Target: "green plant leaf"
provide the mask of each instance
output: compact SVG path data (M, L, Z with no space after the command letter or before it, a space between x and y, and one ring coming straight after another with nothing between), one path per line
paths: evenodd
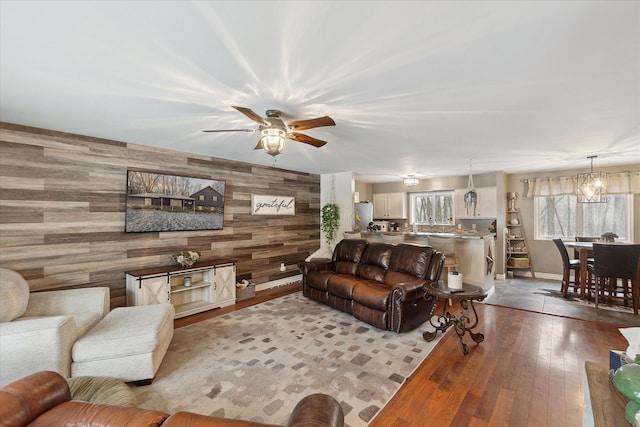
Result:
M340 215L339 214L339 207L335 204L330 203L323 206L321 210L321 230L325 235L327 244L330 246L335 236L335 232L338 228Z

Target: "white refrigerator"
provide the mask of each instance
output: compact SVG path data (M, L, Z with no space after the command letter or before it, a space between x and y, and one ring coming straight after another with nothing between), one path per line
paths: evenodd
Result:
M369 223L373 221L373 203L367 202L354 203L354 230L363 231L367 231Z

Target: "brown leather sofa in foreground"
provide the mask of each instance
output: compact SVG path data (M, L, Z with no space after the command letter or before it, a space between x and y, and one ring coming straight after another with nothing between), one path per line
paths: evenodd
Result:
M370 243L366 240L356 239L344 239L337 244L331 260L313 260L299 264L299 268L303 275L303 295L345 312L380 329L398 332L406 332L418 327L431 317L435 308L436 298L425 294L424 286L428 283L438 281L442 272L445 256L431 247L405 244Z
M212 417L185 412L179 412L173 415L158 411L85 402L72 400L69 387L65 379L57 373L50 371L43 371L23 378L0 389L0 427L16 427L20 426L47 427L57 426L76 427L84 426L119 427L123 426L204 427L216 426L241 427L268 426L268 424ZM344 418L342 409L336 400L326 394L314 394L305 397L295 406L287 426L294 427L312 426L317 427L343 427Z

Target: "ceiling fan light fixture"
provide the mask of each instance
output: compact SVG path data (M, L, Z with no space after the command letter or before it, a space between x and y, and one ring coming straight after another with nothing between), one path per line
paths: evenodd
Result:
M577 203L607 203L607 180L605 172L593 172L593 158L598 157L595 155L586 157L591 161L590 173L578 173L576 178L577 180Z
M412 175L409 175L409 176L403 179L403 184L408 187L414 187L418 185L419 181L419 180Z
M261 130L261 134L260 143L265 151L270 155L274 157L282 153L286 136L286 132L281 129L275 128L266 128Z

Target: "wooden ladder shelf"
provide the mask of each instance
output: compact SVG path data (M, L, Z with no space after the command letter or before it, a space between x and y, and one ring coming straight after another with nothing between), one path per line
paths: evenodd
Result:
M522 219L519 207L512 210L507 210L507 225L505 239L506 266L507 272L511 271L512 273L529 271L535 279L535 274L525 232L525 228L522 222Z

